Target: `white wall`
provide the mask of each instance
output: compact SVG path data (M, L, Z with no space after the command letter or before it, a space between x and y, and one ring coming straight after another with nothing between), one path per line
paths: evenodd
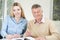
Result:
M27 20L29 20L33 19L33 17L31 11L31 6L34 4L40 4L42 6L44 15L45 16L48 18L50 18L50 0L14 0L18 2L22 5L22 6L24 10L25 14L27 18Z

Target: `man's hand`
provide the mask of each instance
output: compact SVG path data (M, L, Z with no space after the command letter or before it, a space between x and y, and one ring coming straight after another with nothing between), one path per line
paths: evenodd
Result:
M27 36L31 36L31 32L27 31L26 31L25 35Z
M39 38L35 38L35 40L46 40L46 38L44 37L37 37Z

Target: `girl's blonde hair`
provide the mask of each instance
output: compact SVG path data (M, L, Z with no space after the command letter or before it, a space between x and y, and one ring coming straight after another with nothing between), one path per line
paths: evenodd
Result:
M25 18L25 16L23 10L21 6L18 2L17 2L13 3L13 4L11 8L10 16L15 17L14 13L13 12L13 7L15 6L19 6L21 9L21 17Z

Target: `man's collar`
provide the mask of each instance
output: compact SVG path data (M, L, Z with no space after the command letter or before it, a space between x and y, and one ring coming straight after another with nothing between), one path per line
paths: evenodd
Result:
M38 24L46 22L45 21L45 20L43 16L40 22L39 21ZM37 23L37 22L34 18L34 23Z

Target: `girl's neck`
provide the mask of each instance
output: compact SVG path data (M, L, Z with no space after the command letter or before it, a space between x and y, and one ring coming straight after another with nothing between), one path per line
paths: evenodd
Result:
M20 17L15 17L16 22L18 23L20 19Z

